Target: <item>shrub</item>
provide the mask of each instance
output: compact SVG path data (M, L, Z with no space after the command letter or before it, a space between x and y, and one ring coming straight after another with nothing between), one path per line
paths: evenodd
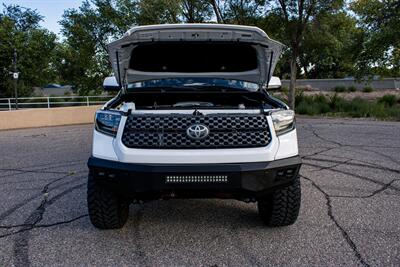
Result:
M329 107L330 107L332 111L338 111L341 107L345 101L344 100L343 98L338 96L339 95L335 93L334 95L329 98L329 103L328 101Z
M397 120L400 120L400 106L396 104L397 98L391 95L387 95L381 98L377 101L371 101L357 97L351 100L347 100L335 94L328 98L322 94L319 95L309 96L303 94L299 94L296 98L296 112L299 114L313 115L326 114L340 114L353 117L372 117L384 119L389 118Z
M306 97L304 95L304 91L300 90L296 90L295 101L296 105L302 102Z
M334 89L335 92L345 92L346 91L346 87L344 86L338 85L340 86L335 86Z
M357 90L358 89L354 86L350 86L346 89L350 92L356 92Z
M314 115L327 113L331 111L326 97L322 94L317 95L313 96L306 96L303 94L299 94L296 98L296 110L299 114Z
M370 110L372 105L366 100L357 97L347 102L343 105L343 111L353 117L371 117L371 110Z
M319 95L316 95L312 98L314 98L313 100L318 103L327 103L327 101L326 97L322 94L317 94Z
M305 102L301 102L297 105L296 110L296 112L300 114L312 115L316 115L318 114L318 110L316 109L314 105L310 105Z
M366 87L364 87L362 91L366 93L369 93L374 91L374 89L372 87L368 86Z
M388 107L391 107L395 105L397 101L396 96L394 95L388 94L390 95L385 95L382 97L378 99L378 103L380 103Z
M400 108L395 106L388 108L386 108L386 113L387 117L392 118L398 121L400 121Z

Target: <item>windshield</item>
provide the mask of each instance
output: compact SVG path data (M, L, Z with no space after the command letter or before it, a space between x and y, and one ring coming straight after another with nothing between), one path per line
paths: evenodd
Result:
M168 88L179 89L210 89L208 88L233 89L244 90L254 92L258 91L259 87L258 84L250 82L238 80L215 78L169 78L165 79L157 79L138 82L128 84L128 91L133 91L136 89L151 88L170 89Z

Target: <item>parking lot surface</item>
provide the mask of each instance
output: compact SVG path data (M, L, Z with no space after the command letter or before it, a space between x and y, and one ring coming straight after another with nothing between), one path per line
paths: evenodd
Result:
M232 200L175 200L150 202L140 205L131 205L130 219L122 230L99 231L92 226L87 215L86 197L87 161L90 154L92 125L84 125L9 131L0 131L0 266L89 266L119 266L123 265L158 266L335 266L400 266L400 123L351 120L347 119L315 119L301 118L297 120L300 151L304 163L301 170L302 194L302 206L298 222L290 227L276 228L266 228L259 219L255 205Z

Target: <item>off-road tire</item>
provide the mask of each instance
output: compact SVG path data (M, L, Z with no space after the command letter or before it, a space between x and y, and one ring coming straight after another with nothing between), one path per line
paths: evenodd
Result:
M297 219L299 213L301 200L301 195L300 178L296 177L294 183L284 188L280 189L265 197L261 199L258 199L258 208L259 214L263 222L268 226L272 227L287 226L293 224Z
M126 222L128 218L129 212L129 202L120 197L112 191L108 190L99 184L93 177L91 173L89 173L87 189L87 202L89 214L90 221L96 228L103 229L115 229L122 228Z

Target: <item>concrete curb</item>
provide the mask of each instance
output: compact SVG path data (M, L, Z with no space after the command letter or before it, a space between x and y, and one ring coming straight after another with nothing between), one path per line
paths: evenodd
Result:
M0 130L31 128L53 126L93 123L95 111L99 109L102 106L85 106L83 107L75 107L53 108L48 109L46 108L31 109L11 111L0 111Z

